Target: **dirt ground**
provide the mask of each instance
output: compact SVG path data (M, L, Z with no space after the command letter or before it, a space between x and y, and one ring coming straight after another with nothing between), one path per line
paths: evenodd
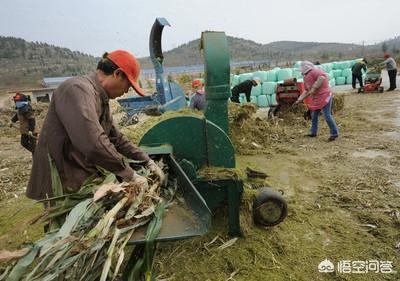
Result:
M247 166L266 172L269 176L266 182L274 188L282 191L288 204L289 212L285 221L274 228L260 228L253 224L249 209L254 187L247 182L241 210L241 224L244 236L222 251L219 247L230 239L227 235L227 220L225 211L221 210L215 214L212 228L207 235L190 240L160 244L157 252L155 265L160 280L305 280L400 280L400 273L355 273L354 266L351 273L340 273L337 268L337 262L363 262L370 265L377 261L379 266L390 264L393 271L400 271L400 91L380 94L346 94L344 110L334 115L340 131L340 136L335 142L327 142L328 128L321 117L318 138L309 138L302 136L308 133L309 124L299 117L298 122L288 125L282 124L287 131L293 131L293 136L284 140L278 139L252 155L237 155L237 167L243 171ZM22 242L31 241L41 234L41 226L24 227L42 209L23 196L29 174L31 155L20 147L16 129L7 127L0 119L0 193L2 200L0 204L0 249L14 249ZM319 273L318 264L326 258L336 266L333 273Z

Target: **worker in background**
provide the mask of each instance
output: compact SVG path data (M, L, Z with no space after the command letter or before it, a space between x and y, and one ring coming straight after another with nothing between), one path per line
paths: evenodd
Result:
M325 72L317 68L309 61L303 61L300 66L300 70L304 78L305 92L300 95L295 104L298 104L304 100L307 96L311 96L312 100L308 107L311 111L312 126L310 132L307 136L310 137L317 137L318 123L319 114L322 109L326 122L330 129L330 136L327 141L334 141L339 136L338 129L331 113L332 102L333 96L328 83L328 79Z
M390 85L389 89L386 91L392 91L396 89L396 83L397 67L396 62L392 56L388 53L385 53L384 55L384 59L385 59L380 65L384 67L386 67L388 73L390 84Z
M200 110L201 111L205 109L206 103L205 93L203 83L200 79L196 79L192 81L192 88L193 94L192 92L189 108L194 109Z
M38 134L36 126L36 122L34 114L34 110L32 108L30 104L30 97L21 93L17 92L13 99L17 111L10 121L13 123L19 121L20 125L21 141L21 145L28 150L33 154L35 150L37 138Z
M358 91L359 93L362 92L363 88L363 83L362 76L363 72L362 71L366 72L367 70L367 62L365 58L355 63L352 67L352 88L355 89L356 89L356 80L358 80L360 87Z
M250 97L252 88L260 84L260 81L257 77L256 79L248 80L246 80L233 87L231 91L232 95L231 96L231 101L236 103L240 103L239 99L240 93L244 93L246 96L247 103L251 101Z
M27 190L27 197L38 200L53 196L49 158L52 159L59 173L64 193L72 193L78 191L85 180L89 177L97 174L97 166L116 174L118 179L137 185L148 186L147 179L134 171L124 160L124 156L140 163L157 175L161 183L165 183L165 176L163 172L147 154L133 144L114 126L109 103L110 99L114 99L126 93L131 86L137 93L144 94L138 83L140 71L140 66L135 57L127 51L117 50L112 52L104 54L97 66L96 72L88 76L74 77L63 82L56 90L53 95L46 118L43 125L34 157L31 175Z

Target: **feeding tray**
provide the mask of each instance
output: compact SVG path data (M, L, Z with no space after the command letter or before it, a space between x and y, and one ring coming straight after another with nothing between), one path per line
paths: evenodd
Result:
M162 225L159 234L155 240L157 242L179 240L202 235L207 232L211 224L211 213L205 201L189 179L178 163L172 155L168 155L167 159L170 169L171 176L176 177L178 182L178 194L182 195L183 200L174 200L173 204L165 211L162 221ZM144 225L136 230L128 243L131 244L140 244L145 242L145 238L148 225Z

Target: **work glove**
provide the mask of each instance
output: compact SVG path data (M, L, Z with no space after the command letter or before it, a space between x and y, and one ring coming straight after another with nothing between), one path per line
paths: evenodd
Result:
M148 165L147 163L147 168L158 178L162 186L165 186L167 182L167 179L165 174L162 170L153 160L149 160Z
M147 190L149 186L148 187L148 182L146 178L146 177L140 175L135 172L134 173L132 179L128 182L131 184L137 186L141 186L146 190Z

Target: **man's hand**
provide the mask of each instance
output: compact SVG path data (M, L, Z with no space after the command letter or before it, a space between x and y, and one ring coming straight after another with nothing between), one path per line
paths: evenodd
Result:
M135 172L133 176L132 180L129 181L129 183L134 185L137 186L142 186L146 191L148 188L148 182L146 178L146 177L139 175Z
M166 176L160 167L152 160L150 160L147 165L147 168L150 169L151 172L157 176L162 186L164 186L168 183L167 182Z

